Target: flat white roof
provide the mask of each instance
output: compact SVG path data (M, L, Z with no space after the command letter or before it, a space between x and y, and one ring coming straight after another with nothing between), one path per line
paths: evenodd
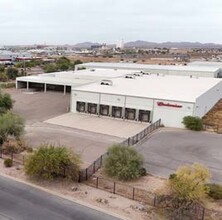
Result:
M94 82L103 79L108 79L125 75L132 72L133 71L123 70L111 70L113 69L108 70L98 69L94 71L88 69L86 70L73 71L59 72L40 74L35 76L31 76L17 77L16 80L17 81L33 82L38 83L43 83L61 85L75 86Z
M153 65L145 64L127 63L115 63L91 62L89 63L85 63L77 65L79 66L83 66L87 68L104 68L121 69L148 70L161 70L180 71L193 71L212 72L216 72L219 70L218 67L212 66L191 66L173 65Z
M212 78L197 78L193 77L193 78L181 76L164 76L146 75L142 75L144 76L139 76L134 79L127 79L123 77L112 79L113 84L112 86L106 85L102 85L98 82L78 87L73 89L73 91L83 91L101 93L119 95L133 96L140 97L155 99L168 100L188 102L194 103L198 97L213 87L217 84L222 82L220 79Z
M218 62L206 61L194 61L189 63L188 62L188 66L192 66L211 67L222 68L222 62Z

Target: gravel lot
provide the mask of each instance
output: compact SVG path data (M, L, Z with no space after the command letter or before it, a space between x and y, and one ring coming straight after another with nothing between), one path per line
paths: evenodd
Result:
M43 143L51 143L55 144L64 145L73 149L81 155L83 162L83 166L86 166L90 164L102 154L106 152L109 146L114 143L120 142L124 139L108 135L71 128L44 123L45 120L67 113L69 107L70 99L70 94L63 95L63 93L53 92L49 92L45 93L41 92L38 93L28 92L25 90L19 90L12 89L4 91L10 93L15 102L13 111L17 113L26 119L25 138L31 146L36 147Z
M222 135L218 134L203 132L195 132L184 130L180 130L162 129L155 133L141 144L137 146L137 149L144 155L146 163L145 165L148 171L154 174L161 176L168 177L170 173L175 172L179 165L190 164L196 162L200 163L208 167L212 174L212 181L222 183Z

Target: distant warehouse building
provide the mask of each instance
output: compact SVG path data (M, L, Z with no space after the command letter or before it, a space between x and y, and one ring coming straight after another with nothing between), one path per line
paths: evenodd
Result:
M76 70L79 69L83 68L90 69L105 69L122 70L137 71L141 71L146 73L155 74L174 75L187 76L208 77L214 78L218 78L222 76L221 71L221 69L217 66L193 66L171 65L150 65L146 64L126 63L107 63L94 62L90 63L87 63L76 65Z
M183 127L182 121L183 117L189 115L203 117L218 101L222 96L222 82L220 79L210 78L189 77L156 75L148 75L139 73L137 74L130 74L120 77L107 80L102 80L98 82L74 88L72 88L71 107L71 111L75 113L80 112L102 116L117 118L125 120L131 120L145 122L154 122L159 119L161 119L164 125L170 127Z

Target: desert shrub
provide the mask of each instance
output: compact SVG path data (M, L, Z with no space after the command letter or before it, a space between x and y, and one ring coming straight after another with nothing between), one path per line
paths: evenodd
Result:
M6 69L6 73L9 79L15 80L17 76L18 77L19 76L19 72L17 68L11 67L10 67Z
M171 175L169 181L169 188L171 192L171 195L173 199L172 201L174 206L177 210L186 208L193 204L202 204L207 195L209 189L206 185L210 177L210 174L209 170L205 167L199 164L195 164L191 165L188 165L179 167L176 173Z
M79 156L65 147L61 146L57 147L52 145L42 145L35 151L32 154L28 155L25 161L25 172L28 176L42 179L51 180L60 177L62 177L70 179L77 179L78 177L81 162Z
M33 152L33 148L31 147L27 147L26 149L27 153L32 153Z
M197 117L189 116L185 116L183 119L182 123L184 124L186 128L192 130L199 131L203 129L203 123L201 118Z
M19 153L23 152L24 151L28 148L28 146L25 141L20 139L16 139L16 138L12 136L8 136L4 141L4 143L2 145L2 151L5 153L3 154Z
M2 114L13 108L13 101L10 95L6 93L1 93L0 91L0 114Z
M7 82L8 81L8 77L6 73L4 72L0 72L0 82Z
M142 167L143 168L140 168L139 172L140 176L146 176L147 175L147 171L146 168Z
M173 173L169 175L169 180L175 179L177 175L174 173Z
M143 163L143 157L132 147L123 146L118 144L111 146L108 150L108 157L106 158L105 163L104 169L107 175L111 176L112 177L116 177L117 179L126 181L127 180L132 180L138 178L140 175L140 171L142 167Z
M0 88L4 89L7 88L15 88L16 86L17 85L13 82L9 82L5 83L1 83L0 85Z
M222 199L222 186L218 184L212 183L211 184L207 184L207 187L209 187L209 190L208 195L212 198L216 200L218 200Z
M17 138L15 139L19 139L22 135L24 132L24 120L19 116L13 113L9 112L6 113L0 116L0 144L3 144L6 139L11 136Z
M5 167L12 167L13 163L12 159L8 158L4 160L4 163Z

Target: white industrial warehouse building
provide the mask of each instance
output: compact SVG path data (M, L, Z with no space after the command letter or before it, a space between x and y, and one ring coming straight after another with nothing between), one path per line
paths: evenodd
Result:
M156 74L175 75L188 76L207 77L211 77L218 78L222 76L222 69L221 69L217 66L212 66L208 65L204 66L193 65L189 66L175 65L150 65L146 64L126 63L107 63L93 62L91 63L87 63L76 65L76 70L79 69L83 68L92 69L101 69L127 70L140 71L152 74Z
M28 89L36 89L44 91L53 90L63 91L64 93L72 91L71 90L71 86L72 88L76 87L98 81L98 80L105 79L113 78L125 75L130 72L126 70L111 70L97 69L95 70L87 70L75 71L57 72L42 74L35 75L31 76L17 77L16 80L16 88L19 89L25 88Z
M210 78L196 78L176 76L162 76L150 75L132 76L128 75L123 77L97 82L72 89L72 97L71 112L82 112L92 114L96 114L100 116L105 116L127 120L133 120L147 122L154 122L159 119L160 119L165 126L172 127L183 127L182 122L183 117L189 115L201 117L205 115L217 102L222 96L222 82L220 79Z
M165 126L172 127L183 127L182 121L183 117L189 115L202 117L222 98L222 83L221 79L217 79L221 70L219 67L199 66L171 66L149 65L114 63L110 64L104 63L90 63L86 64L77 65L77 68L87 67L87 70L40 74L35 76L19 77L16 80L16 87L28 89L32 88L44 91L53 90L59 90L65 93L71 91L71 102L70 106L71 112L97 115L101 117L111 117L116 119L145 122L150 123L160 119Z

